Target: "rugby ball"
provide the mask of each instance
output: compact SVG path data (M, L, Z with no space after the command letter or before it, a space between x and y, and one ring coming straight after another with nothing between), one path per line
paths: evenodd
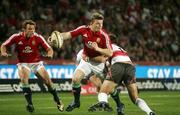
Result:
M50 40L52 42L52 46L56 48L61 48L63 44L63 38L60 32L56 31L54 31L51 33Z

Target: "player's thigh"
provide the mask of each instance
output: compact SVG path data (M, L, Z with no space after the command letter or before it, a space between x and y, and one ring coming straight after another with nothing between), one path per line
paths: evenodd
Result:
M102 84L102 80L98 77L96 75L92 75L92 77L91 75L89 79L96 87L100 88Z
M35 73L38 73L39 74L38 78L39 77L49 78L49 75L45 68L46 67L42 67L38 69Z
M112 81L108 80L104 80L104 81L101 87L100 92L104 92L104 93L108 94L112 93L117 84Z
M74 83L80 83L83 78L84 78L85 74L81 69L76 69L73 75L72 80Z
M48 73L45 68L46 67L42 67L38 69L35 73L36 76L41 79L47 84L51 84L52 81L51 80Z
M90 63L89 65L93 73L97 75L99 77L104 79L104 75L105 77L104 72L105 64L103 63Z
M75 70L74 74L78 73L76 72L77 70L83 72L85 77L86 76L87 76L91 74L92 72L91 68L88 62L85 62L82 58L79 64ZM76 76L75 75L75 77L76 77Z
M75 70L73 75L72 80L73 82L78 83L86 76L90 75L91 73L91 69L87 61L86 63L85 61L81 59L80 63L79 64Z
M137 88L136 83L132 83L132 84L127 85L128 93L130 98L133 102L134 104L135 102L138 97L138 92Z
M18 66L18 73L21 80L21 82L26 83L28 83L28 80L31 72L29 68L28 67L21 64L16 65Z

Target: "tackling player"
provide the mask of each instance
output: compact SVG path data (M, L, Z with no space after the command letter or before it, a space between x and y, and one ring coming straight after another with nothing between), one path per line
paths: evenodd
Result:
M107 95L112 92L115 87L123 82L125 82L124 83L128 90L129 96L133 103L137 105L139 108L147 113L147 115L155 115L155 113L149 108L147 104L143 99L139 98L136 83L135 72L135 68L128 55L126 51L125 51L120 47L116 45L112 45L113 49L113 54L111 57L111 67L109 72L101 87L100 92L98 95L98 101L100 102L90 107L90 109L93 109L101 107L103 108L103 105L105 105L109 102L108 101ZM118 115L124 115L124 113L120 110L118 113Z
M14 34L1 45L1 55L7 57L8 57L7 48L8 47L13 45L14 43L17 52L18 64L17 63L18 68L18 72L20 77L22 90L24 94L25 98L27 102L27 106L26 107L27 111L31 112L35 111L34 110L32 99L32 93L29 84L28 79L29 81L30 72L33 72L38 78L42 79L48 88L48 90L53 96L54 100L57 104L59 111L63 111L64 106L57 94L56 90L53 86L53 84L40 58L40 51L39 46L40 46L45 49L47 53L47 57L53 57L53 51L51 47L50 47L42 36L36 33L35 32L36 23L34 21L30 20L25 20L23 23L22 27L23 31L18 33Z
M96 75L93 73L88 76L85 77L92 82L95 86L96 86L98 93L100 89L105 78L105 76L107 72L107 70L105 71L103 71L103 76L100 76ZM119 94L120 91L115 88L113 92L110 93L111 96L116 103L117 109L117 111L121 110L121 112L124 108L124 104L120 101ZM76 62L77 66L80 62L82 58L83 60L83 54L84 56L83 52L83 49L81 49L78 53L77 55ZM105 105L105 106L104 110L107 111L112 111L112 109L113 108L109 107L109 105ZM98 57L100 61L100 57L102 61L103 60L105 60L101 62L103 62L107 60L107 58L103 56L99 57L101 56ZM89 111L93 111L96 109L92 110L94 109L89 109ZM105 67L104 70L108 68L106 67ZM93 59L96 60L96 57Z

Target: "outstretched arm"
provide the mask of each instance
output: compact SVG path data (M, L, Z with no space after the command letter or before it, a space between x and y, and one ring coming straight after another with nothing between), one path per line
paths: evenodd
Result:
M59 35L57 36L61 36L58 38L62 40L59 41L63 40L66 40L72 38L71 33L70 32L66 32L60 33L59 31L53 31L54 33L57 32L55 33ZM51 36L52 34L48 37L47 41L50 46L53 46L53 42Z
M72 38L71 33L69 32L68 32L59 33L62 35L63 40L69 39Z

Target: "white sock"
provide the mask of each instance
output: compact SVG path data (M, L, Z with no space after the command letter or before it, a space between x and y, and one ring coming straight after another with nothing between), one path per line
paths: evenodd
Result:
M98 96L98 101L100 102L104 102L108 103L108 95L105 93L99 93Z
M143 99L139 98L137 98L135 104L142 110L148 114L146 115L149 115L150 111L151 113L152 111Z

